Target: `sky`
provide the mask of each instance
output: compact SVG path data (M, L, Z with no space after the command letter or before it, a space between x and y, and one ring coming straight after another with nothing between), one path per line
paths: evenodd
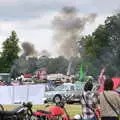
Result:
M52 23L53 17L57 15L62 8L66 6L71 6L76 8L78 13L86 15L90 13L96 13L97 15L96 19L95 19L94 23L86 25L85 29L82 33L87 34L93 32L96 27L100 24L103 24L106 17L115 13L119 10L120 4L120 0L0 0L0 49L2 46L2 42L9 36L11 31L14 30L16 31L18 36L20 40L20 44L25 41L30 42L35 45L36 50L40 52L41 51L45 49L49 51L53 56L57 54L55 48L55 46L53 42L54 31L52 27Z

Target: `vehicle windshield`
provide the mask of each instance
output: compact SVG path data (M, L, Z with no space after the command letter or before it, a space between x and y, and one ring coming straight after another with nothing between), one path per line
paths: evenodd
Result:
M62 85L57 87L56 86L55 91L62 91L66 90L66 86L64 85Z
M83 82L79 82L79 81L75 83L75 86L77 90L83 90L84 88L85 83Z
M71 90L75 90L75 86L73 85L62 85L57 87L56 86L55 91L60 91Z

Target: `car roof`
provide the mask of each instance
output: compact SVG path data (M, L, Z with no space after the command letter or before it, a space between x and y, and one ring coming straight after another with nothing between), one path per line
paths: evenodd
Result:
M62 85L72 86L71 85L73 86L75 84L69 83L64 83Z

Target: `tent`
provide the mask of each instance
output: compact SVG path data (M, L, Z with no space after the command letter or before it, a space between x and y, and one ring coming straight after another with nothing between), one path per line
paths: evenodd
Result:
M25 75L24 73L24 78L31 78L32 77L31 74L27 73Z

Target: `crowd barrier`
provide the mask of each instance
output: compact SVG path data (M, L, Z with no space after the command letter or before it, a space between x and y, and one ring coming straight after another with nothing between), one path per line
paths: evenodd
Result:
M13 104L20 104L24 102L32 102L32 104L42 104L45 102L43 101L45 90L45 85L43 84L39 84L35 85L29 85L13 86L1 86L0 89L0 104L8 105Z

